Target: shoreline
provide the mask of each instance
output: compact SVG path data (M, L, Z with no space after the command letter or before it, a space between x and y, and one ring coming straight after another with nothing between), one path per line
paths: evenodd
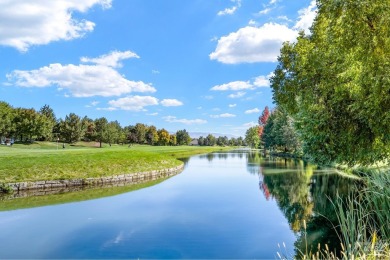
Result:
M6 183L2 189L1 193L5 194L8 193L17 193L27 191L42 191L43 193L50 192L57 190L66 189L74 187L90 186L94 186L109 185L119 183L134 184L145 181L151 181L164 178L170 177L176 175L180 173L184 170L184 162L178 166L171 168L169 168L144 172L116 175L104 177L90 178L81 179L59 180L38 181L34 182L26 182Z

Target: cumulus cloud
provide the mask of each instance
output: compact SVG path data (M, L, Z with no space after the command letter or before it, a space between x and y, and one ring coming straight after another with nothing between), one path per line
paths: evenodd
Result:
M266 76L262 75L255 78L253 82L253 85L257 87L269 87L270 85L270 81L269 81L272 75L273 75L272 73Z
M291 42L295 41L299 31L302 30L309 34L309 27L311 26L316 15L317 10L315 1L313 0L308 8L305 8L299 11L299 18L293 28L283 24L273 23L266 23L263 25L258 27L253 25L249 25L220 38L217 43L216 50L209 55L210 60L215 60L222 63L229 64L264 62L276 62L283 42L289 41ZM268 7L262 11L264 14L270 11ZM272 1L268 4L275 4L277 1Z
M118 51L114 51L108 54L102 55L100 57L94 58L83 57L79 60L84 63L93 63L99 65L111 67L116 68L124 66L119 61L131 58L140 58L137 54L130 51L126 51L122 52Z
M224 114L214 115L210 115L211 118L229 118L236 117L236 115L228 113L222 113Z
M188 125L197 124L203 124L207 123L207 121L202 119L178 119L177 117L173 116L167 116L162 118L167 122L172 123L180 123Z
M81 60L85 62L97 63L93 65L78 64L77 66L72 64L64 65L57 63L51 64L35 70L26 71L20 70L15 70L11 73L7 75L9 82L16 86L25 87L49 87L53 85L58 86L59 90L68 90L73 97L110 96L118 96L134 92L155 92L156 90L152 85L139 81L132 81L127 79L114 68L120 66L119 60L138 57L133 52L113 52L113 53L95 58L82 58Z
M297 36L297 32L284 25L273 23L267 23L260 27L248 26L240 29L236 32L233 32L226 36L219 38L216 50L209 55L211 60L216 60L223 63L229 64L263 62L275 62L276 60L283 42L288 41L293 41Z
M150 96L127 96L129 97L120 98L116 100L112 100L107 103L110 105L110 108L117 109L132 111L146 111L145 107L148 106L154 106L159 104L158 99L154 97Z
M237 104L229 104L229 107L232 108L237 106Z
M230 82L225 84L219 85L217 85L211 88L211 90L216 91L223 91L230 90L235 91L248 89L252 89L255 87L248 81L233 81L235 82Z
M161 105L166 106L164 107L178 106L182 106L183 104L182 102L176 99L164 99L161 101Z
M269 87L270 85L269 79L274 74L272 73L268 74L270 75L264 76L262 75L257 77L253 79L253 82L249 81L235 81L227 83L221 85L217 85L211 88L210 90L215 91L236 91L236 93L234 93L227 96L230 98L238 98L242 97L246 94L243 90L253 90L257 88L265 87ZM234 105L229 105L229 107L235 107L235 103Z
M255 109L247 110L246 109L245 114L259 113L261 111L257 108L253 108Z
M294 29L298 30L302 30L305 31L305 34L309 34L311 25L312 25L317 13L317 8L316 1L314 0L310 3L309 7L303 9L298 12L299 14L299 19L296 24L295 23Z
M10 1L0 1L0 45L9 46L17 49L23 52L27 51L32 45L43 45L54 41L65 40L70 40L82 37L87 33L93 31L95 23L85 20L79 20L73 17L74 11L84 13L96 5L100 5L105 9L111 7L112 0L42 0L38 1L22 0L14 0Z

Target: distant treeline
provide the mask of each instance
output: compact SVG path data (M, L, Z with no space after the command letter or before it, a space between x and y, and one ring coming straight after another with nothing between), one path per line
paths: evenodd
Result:
M104 117L98 118L94 120L86 116L81 117L74 113L67 114L64 119L60 118L56 118L54 111L50 106L44 105L38 112L34 109L20 108L15 108L5 102L0 101L0 138L2 142L31 142L35 140L42 141L58 141L70 143L74 143L80 141L95 141L100 143L117 144L143 144L167 146L168 145L186 145L195 144L212 146L217 145L243 145L242 138L237 139L233 138L229 140L226 136L217 138L211 135L211 134L205 138L202 137L197 140L193 140L185 129L179 130L174 134L169 133L165 128L159 129L152 125L147 125L140 123L133 125L122 127L118 121L109 121Z

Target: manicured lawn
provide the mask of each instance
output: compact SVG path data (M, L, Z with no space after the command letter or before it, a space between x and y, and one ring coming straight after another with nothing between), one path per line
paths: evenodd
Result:
M138 145L129 147L117 145L110 147L106 145L102 148L97 148L97 143L79 143L73 146L66 145L66 149L62 149L62 143L57 150L57 143L45 142L38 142L30 145L16 144L11 147L7 146L0 146L0 182L4 183L45 180L75 179L117 175L155 170L174 167L183 163L176 158L181 158L196 154L209 153L209 152L233 149L230 147L208 147L186 146L165 147L153 146L142 146Z

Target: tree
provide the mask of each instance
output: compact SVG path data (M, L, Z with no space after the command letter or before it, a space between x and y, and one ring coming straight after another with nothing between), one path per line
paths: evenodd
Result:
M141 123L137 123L134 128L135 129L135 133L137 140L138 143L140 144L144 144L146 140L146 135L147 127L146 125Z
M243 146L244 144L243 136L242 138L241 136L237 138L236 145L239 146Z
M102 143L107 140L108 122L106 118L104 117L100 117L102 118L99 118L94 121L95 129L95 140L99 141L99 147L102 148Z
M177 139L176 135L172 134L173 135L170 135L169 145L174 146L178 145L177 144Z
M201 135L198 139L198 145L200 146L204 146L205 144L205 138L202 136Z
M184 129L185 130L178 130L176 133L177 144L180 145L189 145L191 142L191 138L188 132Z
M105 141L111 146L112 143L117 143L117 145L120 141L121 131L122 133L122 128L119 123L118 121L112 121L108 123L107 126L105 134Z
M258 126L254 126L250 128L246 131L245 140L245 142L252 148L258 148L260 143L260 139L258 133Z
M60 133L63 138L69 143L74 143L78 141L82 138L84 134L84 130L82 122L79 116L73 113L70 113L70 114L66 116L64 120L60 122Z
M127 138L127 140L130 144L137 143L138 141L137 137L136 132L135 126L130 125L130 126L125 127L124 130L126 134Z
M90 141L95 140L95 132L96 128L94 120L85 116L82 120L83 129L85 129L84 138L85 141Z
M282 150L285 152L295 152L300 151L301 147L299 138L294 126L294 122L293 118L288 115L283 109L276 108L270 115L264 128L262 139L264 143L264 147L268 149L277 149Z
M53 127L52 123L43 115L42 115L33 109L17 108L15 111L15 115L13 119L13 123L15 127L14 134L19 137L22 141L24 137L31 141L35 138L40 138L45 137L45 139L51 135Z
M214 136L211 134L210 133L207 137L206 136L205 145L210 146L214 146L216 144L216 140L215 136Z
M148 129L146 133L146 140L149 145L154 145L158 144L159 139L156 127L152 125L153 126L149 126Z
M46 125L46 130L42 137L43 140L51 140L53 137L53 129L57 121L54 111L50 106L45 104L44 106L40 108L39 113L43 116L42 120L44 120Z
M14 132L14 127L13 122L15 115L15 111L8 103L4 102L0 102L0 138L5 137L10 137L11 133Z
M300 34L295 43L284 43L278 61L278 65L271 80L274 98L278 105L283 108L295 119L298 131L302 138L304 152L310 155L315 162L322 164L328 164L332 162L347 163L351 165L358 163L367 165L379 160L384 160L390 156L390 112L390 63L388 62L390 54L390 30L390 18L388 14L389 1L373 0L368 4L364 1L345 0L341 1L317 0L318 13L311 30L311 35Z
M158 130L159 141L159 145L165 146L169 144L170 140L170 135L168 131L164 129L159 129L161 130Z

